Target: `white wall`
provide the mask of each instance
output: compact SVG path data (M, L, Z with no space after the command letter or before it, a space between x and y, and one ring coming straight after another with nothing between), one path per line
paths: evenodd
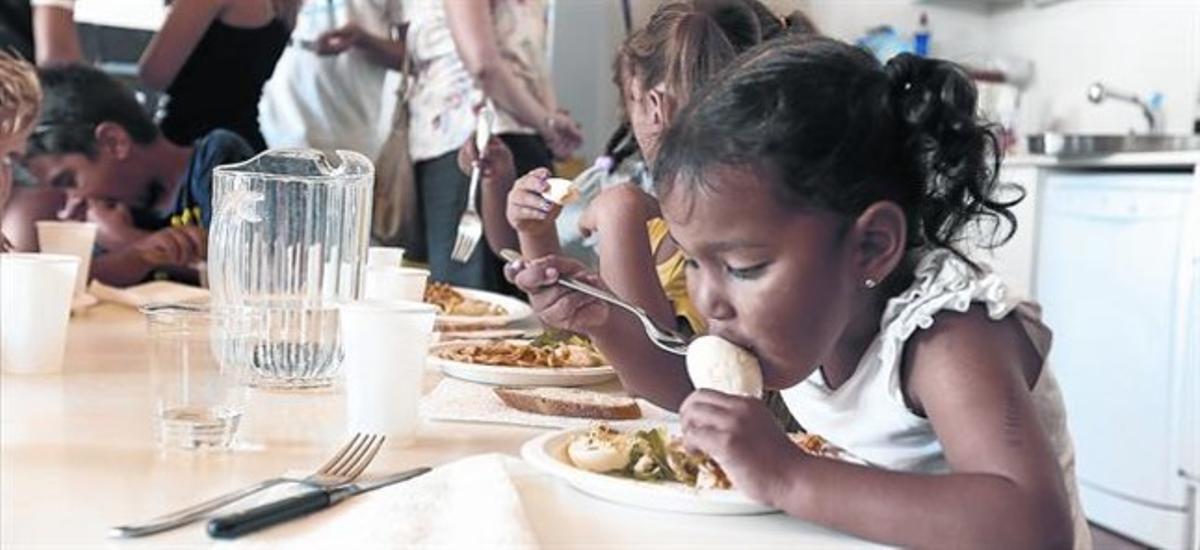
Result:
M981 66L994 57L1024 58L1033 62L1033 77L1023 95L1017 130L1023 134L1051 130L1079 133L1122 133L1146 127L1139 109L1115 101L1095 106L1086 100L1085 89L1095 80L1145 96L1156 90L1164 94L1164 118L1167 132L1190 134L1200 87L1200 0L1065 0L1040 6L1031 1L988 11L985 0L762 0L782 15L798 9L806 13L824 33L851 43L872 27L887 23L903 34L912 33L922 12L928 13L934 55ZM557 55L553 66L560 96L605 127L601 130L589 126L587 151L598 151L617 116L616 91L608 85L610 57L621 39L618 0L558 0L558 4L569 6L574 27L561 21L555 27L588 33L587 43L562 46L588 51L575 59ZM631 0L635 26L642 24L664 0ZM590 31L601 28L602 21L608 21L609 33ZM556 38L556 47L566 41Z
M77 0L75 8L75 20L78 22L155 31L160 27L165 16L165 8L161 0Z
M1164 121L1168 133L1190 133L1200 87L1200 0L1071 0L1040 6L1031 2L991 11L968 7L972 2L960 0L957 7L901 0L768 0L768 4L783 12L798 8L804 10L825 33L843 40L853 41L871 26L886 23L903 33L911 32L921 11L929 13L934 55L960 61L983 64L990 56L1020 57L1034 62L1034 75L1022 99L1018 130L1024 134L1050 130L1079 133L1121 133L1145 130L1144 119L1136 107L1119 103L1089 104L1084 93L1088 85L1097 81L1145 96L1155 91L1164 93Z
M959 60L974 60L982 57L988 46L987 34L988 28L986 14L978 11L956 9L940 6L915 4L913 0L761 0L782 16L799 9L809 16L823 33L851 43L865 34L867 30L882 24L892 25L901 34L911 34L918 24L919 14L927 12L934 32L933 54ZM630 0L634 28L645 24L651 14L666 0ZM574 4L605 3L619 4L618 0L557 0L559 6L570 5L573 12L579 10ZM619 8L614 8L616 25L620 24ZM621 39L619 33L612 45L615 50ZM555 82L570 85L556 74ZM578 68L563 67L574 74ZM555 61L555 70L559 71L560 63ZM559 87L560 95L567 89ZM560 23L556 28L566 28Z
M554 87L560 102L584 128L584 145L576 154L589 161L601 153L606 140L615 128L620 115L619 95L611 77L612 60L618 46L624 38L624 27L619 3L614 0L556 0L553 9L553 25L551 70Z
M661 4L665 3L665 0L629 0L631 11L631 21L634 29L639 28L645 24L653 13ZM619 3L621 0L611 0L615 3ZM561 1L572 1L570 0L558 0Z
M933 44L935 54L959 56L986 49L986 13L978 10L948 8L944 6L922 4L912 0L760 0L781 16L799 10L809 16L824 34L852 43L872 28L881 25L891 25L899 34L911 34L917 26L920 13L927 13L935 36ZM644 23L663 0L630 0L633 6L635 25Z
M880 25L890 25L901 35L910 35L916 30L921 12L927 14L932 35L931 44L933 55L959 60L973 60L988 49L988 28L986 14L977 10L948 8L943 6L919 4L911 0L763 0L781 15L799 9L809 16L824 34L852 43L865 34L867 30Z
M1115 101L1096 105L1087 102L1085 90L1094 80L1143 95L1156 91L1163 92L1166 129L1169 133L1190 133L1197 95L1200 91L1200 0L1074 0L1042 7L1021 7L994 13L989 19L989 33L994 53L1020 55L1034 60L1035 75L1025 95L1018 127L1024 133L1052 129L1069 132L1090 133L1144 131L1146 126L1138 108Z

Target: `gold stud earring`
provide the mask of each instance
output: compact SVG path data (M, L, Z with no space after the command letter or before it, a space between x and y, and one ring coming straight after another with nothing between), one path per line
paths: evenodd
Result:
M878 285L878 281L873 278L869 277L865 279L864 284L865 288L869 289L873 289Z

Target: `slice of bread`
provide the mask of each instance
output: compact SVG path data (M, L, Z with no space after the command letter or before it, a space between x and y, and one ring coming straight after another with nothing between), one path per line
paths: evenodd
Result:
M542 193L542 197L561 205L565 205L579 198L579 191L576 189L572 180L561 178L547 178L548 189Z
M545 387L533 388L502 388L494 388L494 393L508 406L521 411L547 415L612 420L626 420L642 418L642 412L636 401L630 397L614 395L574 388Z

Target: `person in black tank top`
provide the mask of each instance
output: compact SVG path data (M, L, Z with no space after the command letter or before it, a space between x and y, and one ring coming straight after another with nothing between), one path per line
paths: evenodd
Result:
M218 20L214 21L167 91L169 97L164 118L159 122L163 133L174 142L182 144L190 143L213 129L222 128L235 132L245 139L259 152L267 147L258 125L258 106L263 86L272 73L290 35L290 30L284 21L274 18L267 26L250 29L229 26Z
M142 61L143 79L150 86L165 87L168 97L160 127L165 137L178 144L189 144L215 129L227 129L241 136L258 152L267 146L258 126L258 105L264 85L274 71L275 65L287 44L290 34L294 2L280 1L272 2L276 16L264 25L253 27L234 26L221 20L222 0L176 0L160 34L151 45ZM179 44L156 44L160 40L172 35L168 33L171 17L178 9L180 18L209 14L211 21L174 76L166 82L154 82L146 76L148 60L155 50L177 49Z
M33 59L35 54L34 43L34 32L32 22L33 13L29 0L0 0L0 50L16 53L20 57L24 59Z
M74 20L74 0L0 0L0 52L14 53L20 58L35 61L38 66L76 62L84 59Z

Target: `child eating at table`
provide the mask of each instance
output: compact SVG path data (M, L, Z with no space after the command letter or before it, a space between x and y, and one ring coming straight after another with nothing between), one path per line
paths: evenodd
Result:
M1046 361L1052 336L1034 304L1017 300L998 278L954 249L966 226L982 220L1015 222L996 182L999 158L995 135L976 119L976 91L968 76L951 62L900 55L882 66L866 53L832 39L787 37L749 51L693 98L669 129L654 167L663 215L687 261L689 290L711 333L750 351L759 361L765 386L779 390L800 425L872 463L872 468L807 455L789 440L760 400L693 388L682 369L664 369L650 353L610 358L630 390L679 411L685 444L716 459L740 492L791 515L883 543L907 547L1087 548L1091 542L1077 499L1073 451L1060 392ZM544 322L584 333L609 348L646 349L635 321L597 301L552 284L560 275L587 276L578 263L552 256L509 265L509 277L530 294Z
M26 140L36 120L41 100L41 93L35 68L31 64L0 50L0 212L2 212L12 188L13 182L13 164L23 152ZM12 245L0 230L0 252L11 251Z
M645 27L631 34L619 50L614 65L614 80L622 93L629 126L647 164L653 164L661 137L679 108L702 87L708 78L733 60L738 53L781 31L782 21L756 0L694 0L664 4L652 16ZM632 182L605 188L589 203L578 221L581 233L598 235L600 276L619 296L642 307L660 324L692 333L703 332L704 322L688 296L682 255L669 237L667 227L660 214L657 199ZM506 213L509 224L516 230L521 250L529 258L560 252L559 239L554 222L562 207L544 196L550 171L538 168L516 181L508 195Z
M105 251L94 260L92 270L96 278L112 285L137 284L158 268L184 268L205 258L207 226L212 216L211 172L214 167L247 159L253 153L246 141L226 130L215 130L188 146L178 146L163 137L131 92L116 80L97 69L79 64L44 69L40 78L45 96L40 117L27 145L26 162L38 179L66 192L65 218L85 218L98 224L97 241Z

